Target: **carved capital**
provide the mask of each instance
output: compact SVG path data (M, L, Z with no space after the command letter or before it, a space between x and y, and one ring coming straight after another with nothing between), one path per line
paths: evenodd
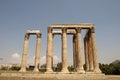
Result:
M67 28L62 28L62 33L67 33Z
M41 38L41 34L39 33L37 33L37 38Z
M79 33L81 32L81 28L76 28L76 32Z
M29 38L29 34L26 33L25 36L25 40L28 40Z
M49 27L48 28L48 33L52 33L53 28Z
M90 30L91 33L95 33L95 28L93 26Z

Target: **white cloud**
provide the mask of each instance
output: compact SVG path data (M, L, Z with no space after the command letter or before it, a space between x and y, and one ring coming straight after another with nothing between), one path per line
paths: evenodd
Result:
M40 65L45 64L46 64L46 56L44 56L40 58ZM59 62L59 58L57 56L53 56L53 64L57 64Z
M7 63L18 64L20 64L22 59L21 55L20 54L16 52L17 53L13 53L10 58L7 59ZM27 62L25 63L32 65L34 65L35 61L35 56L29 56L28 54L27 58ZM46 64L46 56L42 56L41 58L40 56L40 63L39 61L40 65L45 64ZM56 63L60 62L60 58L54 55L53 58L53 64L58 64Z
M12 54L11 58L12 56L12 59L19 59L20 57L21 56L17 53L13 53L15 54Z
M19 53L13 53L11 56L10 60L7 62L15 64L17 63L20 63L21 61L21 57Z
M40 58L40 65L45 64L46 64L46 56L44 56Z
M53 56L53 64L58 64L56 63L60 62L60 60L57 56Z

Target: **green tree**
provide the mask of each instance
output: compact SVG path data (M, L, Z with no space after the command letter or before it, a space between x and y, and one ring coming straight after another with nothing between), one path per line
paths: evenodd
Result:
M102 72L109 75L120 75L120 61L117 62L113 61L115 62L108 64L103 64L99 63L99 66Z
M57 66L55 70L55 71L60 72L62 68L62 63L60 61L58 64L57 62Z

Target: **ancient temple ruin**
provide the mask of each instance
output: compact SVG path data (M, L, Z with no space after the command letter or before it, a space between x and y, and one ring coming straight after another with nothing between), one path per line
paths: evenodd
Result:
M81 73L81 74L89 72L96 73L101 73L101 70L99 69L98 56L96 45L96 41L95 32L94 24L51 24L48 28L47 46L46 61L46 73L54 73L52 69L53 63L53 43L54 35L61 35L62 39L61 37L62 47L61 51L62 65L62 69L60 73L69 73L68 68L68 55L67 39L67 35L73 35L73 64L76 71L75 73ZM36 53L35 60L35 66L34 71L38 71L38 69L37 67L39 63L40 47L41 35L40 31L36 30L30 30L26 32L24 43L23 55L22 57L21 70L19 71L24 72L26 71L26 58L28 51L28 45L29 35L33 35L31 34L37 35ZM86 69L85 71L83 67L83 63L82 46L83 46L82 43L81 30L84 29L86 30L86 32L85 36L83 40L84 40L84 49L85 61ZM60 30L55 30L58 29Z
M46 68L46 73L51 73L53 72L52 68L53 52L53 42L54 36L52 35L61 35L62 39L61 38L62 44L62 52L61 50L62 57L61 55L62 61L62 68L61 73L69 73L68 68L68 59L67 42L67 35L71 34L72 36L73 34L73 56L74 54L73 58L74 60L73 62L75 70L76 68L76 73L83 73L88 72L101 73L100 69L99 68L97 52L96 43L95 31L94 24L52 24L52 26L51 24L49 28L48 26L48 38L47 51L46 58L47 56L46 65L47 65ZM85 71L83 68L83 64L82 47L82 42L81 31L82 29L86 29L86 34L84 40L85 60L85 62L87 70ZM60 29L62 30L57 31L54 29Z

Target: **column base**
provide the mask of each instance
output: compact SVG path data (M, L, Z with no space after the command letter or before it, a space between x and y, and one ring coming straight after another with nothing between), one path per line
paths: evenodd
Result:
M39 72L40 71L36 68L35 67L33 71L35 72Z
M79 69L78 68L77 73L84 74L85 73L84 69Z
M95 68L94 73L99 73L97 74L102 73L100 69L96 69Z
M69 73L68 69L62 69L60 73Z
M49 73L47 74L52 73L53 73L53 70L51 69L47 69L45 73Z
M26 72L26 68L22 68L18 71L21 72Z

